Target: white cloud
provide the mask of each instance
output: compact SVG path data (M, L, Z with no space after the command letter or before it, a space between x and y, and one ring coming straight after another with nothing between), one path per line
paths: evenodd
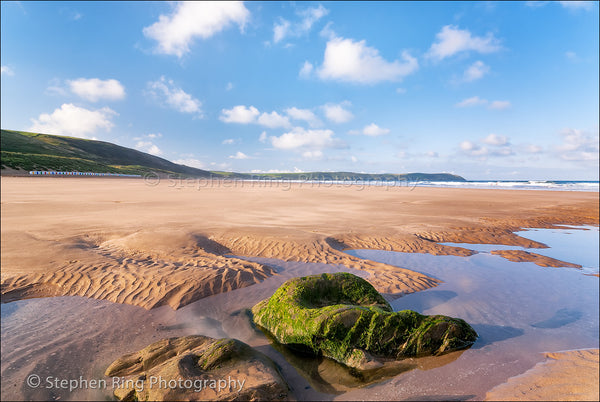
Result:
M371 123L371 124L364 127L363 130L363 134L367 135L368 136L378 136L387 134L391 131L390 130L386 128L382 128L378 126L374 123Z
M300 68L299 76L303 78L308 78L311 74L313 70L314 67L313 66L310 62L306 61L305 61L301 69Z
M162 154L162 152L159 148L159 147L154 144L150 141L138 141L135 146L135 148L141 151L157 156Z
M308 157L310 151L310 157L315 157L318 155L317 151L321 151L326 148L334 148L343 146L344 144L334 137L334 132L330 130L309 130L299 127L295 127L289 132L285 133L278 137L274 136L270 138L271 143L275 149L298 151L306 155L303 157Z
M232 123L247 124L255 122L256 118L260 113L255 107L251 106L248 108L243 105L238 105L229 110L225 109L222 109L219 119L224 122L228 123Z
M479 105L487 104L488 102L487 100L479 98L478 96L473 96L475 97L467 98L460 102L455 105L457 107L469 107Z
M526 152L531 153L540 153L544 150L543 149L541 146L531 144L529 145L528 145L524 148Z
M291 23L285 19L281 18L279 21L274 24L273 33L274 31L273 42L277 43L284 39L287 36L290 29Z
M173 163L184 165L200 169L204 169L205 167L205 163L197 159L191 158L186 158L182 159L174 160Z
M425 156L432 158L438 158L439 156L438 152L433 151L429 151L425 153Z
M302 152L302 157L306 159L311 159L315 160L322 159L323 157L323 152L320 150L315 150L313 151L306 151Z
M495 52L501 49L500 42L490 33L483 37L472 36L471 32L467 30L462 30L455 26L451 25L445 25L440 32L436 34L437 41L432 44L426 56L437 60L441 60L461 52L474 51L481 53L490 53Z
M109 131L114 125L111 120L118 113L107 107L96 110L90 110L76 106L72 104L63 104L60 109L55 109L52 114L43 113L36 119L31 119L33 124L28 130L32 132L61 135L68 135L86 138L87 135L95 133L99 129L103 129Z
M285 109L286 114L291 118L295 120L300 120L305 121L312 127L317 127L323 124L321 121L311 110L305 109L301 109L294 107Z
M167 80L163 75L159 80L152 82L148 82L149 93L162 102L165 102L169 107L182 113L196 114L198 117L202 117L201 102L175 85L172 80Z
M358 162L358 158L356 156L352 155L350 158L353 163L354 163Z
M578 1L571 0L567 1L559 1L560 4L564 7L571 10L577 10L581 9L586 10L591 10L593 7L594 1Z
M273 42L277 43L283 40L287 37L299 37L308 33L311 29L315 22L316 22L330 12L320 4L318 7L310 8L298 11L297 13L301 18L301 20L292 24L291 22L280 17L279 21L274 24L273 33Z
M402 88L400 87L396 89L396 93L400 94L404 94L408 91L404 88Z
M222 141L222 144L225 145L230 145L235 144L236 141L233 139L226 139Z
M352 40L339 37L334 37L327 42L323 63L317 73L322 80L334 80L364 84L372 84L384 81L397 81L419 69L417 59L413 57L406 51L402 52L402 62L398 60L389 62L382 58L377 49L367 46L365 40L356 42Z
M84 78L80 78L73 80L67 80L67 83L70 88L71 92L91 102L96 102L101 99L112 100L120 100L125 98L125 90L122 84L118 80L114 79L101 80L97 78L92 78L88 79Z
M269 169L269 170L254 169L249 172L252 173L303 173L304 171L296 167L292 170Z
M143 29L144 35L159 42L157 50L161 54L175 55L179 57L190 51L189 47L196 37L206 39L236 23L242 31L250 15L242 2L232 1L191 1L177 3L171 15L160 15L159 20L152 25Z
M508 101L501 101L497 100L491 102L488 108L490 109L497 110L503 110L511 107L511 103Z
M481 61L476 61L470 66L466 69L463 76L463 80L467 82L471 82L482 78L485 74L489 73L490 69L486 64Z
M471 141L466 140L460 143L460 148L464 153L469 155L472 156L483 156L487 155L488 151L487 148L481 146Z
M268 139L266 131L264 131L260 134L259 139L259 141L263 143L265 143L267 140Z
M484 158L488 156L493 157L502 157L514 155L514 152L507 137L495 134L491 134L480 141L491 146L490 148L483 146L479 143L467 140L460 143L459 146L462 152L467 155L475 157Z
M231 155L227 158L234 159L242 160L245 159L249 159L250 157L242 152L241 151L237 151L235 155Z
M502 110L512 107L510 101L504 101L496 100L491 102L485 99L480 98L477 96L465 99L454 105L460 108L477 106L482 105L488 105L488 109L495 110Z
M344 106L348 106L351 104L346 101L339 104L327 104L322 106L325 114L326 118L333 122L338 123L344 123L349 121L355 116L351 112L344 108Z
M153 139L157 138L161 138L162 136L162 134L160 133L155 133L157 134L152 133L150 134L148 134L147 137Z
M231 90L234 88L234 84L232 82L228 82L226 86L226 91L230 91Z
M259 117L257 123L264 126L271 128L283 128L292 127L288 117L281 115L274 111L270 113L262 113Z
M14 76L14 72L9 66L3 65L0 68L0 75Z
M572 161L598 161L600 157L599 152L599 137L597 131L595 135L576 129L567 128L561 131L561 135L563 138L563 143L556 148L562 159Z
M506 136L494 134L493 132L486 137L482 140L485 144L496 146L501 146L506 145L510 142Z

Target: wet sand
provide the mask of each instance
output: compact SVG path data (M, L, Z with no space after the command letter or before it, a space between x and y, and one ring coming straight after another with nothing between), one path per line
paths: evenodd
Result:
M348 249L368 249L464 256L475 254L467 248L437 244L441 242L501 244L539 249L545 245L512 233L522 227L550 227L554 224L598 224L598 193L417 188L358 188L321 185L250 185L197 187L198 182L173 183L166 180L153 187L142 180L35 178L2 178L2 302L49 296L77 295L90 298L53 298L2 304L2 399L98 399L99 394L58 392L27 388L23 378L34 372L98 376L110 362L121 355L139 349L159 338L199 333L211 336L235 336L273 357L295 389L291 393L299 399L330 399L336 396L321 389L315 379L308 380L269 345L268 339L253 332L236 311L269 296L285 277L352 269L392 299L443 284L443 278L420 270L343 252ZM483 398L488 389L534 366L542 357L530 355L522 363L507 370L464 398ZM384 383L382 392L363 394L345 393L345 398L396 399L400 396L392 391L398 382ZM423 363L415 362L414 367L427 367ZM316 367L323 373L333 369ZM449 396L440 392L428 395ZM298 264L295 269L284 264Z
M429 253L437 255L472 255L472 250L441 245L437 242L489 243L536 247L544 245L513 234L519 227L547 227L553 224L598 224L598 193L518 191L397 187L355 187L320 184L249 183L185 181L179 182L164 180L157 184L139 179L101 179L2 177L2 301L35 297L78 295L151 308L166 305L177 308L210 295L254 284L273 274L271 267L241 260L239 256L274 258L289 261L341 264L370 273L369 280L382 293L401 295L437 286L440 281L420 273L346 255L344 249L373 249Z

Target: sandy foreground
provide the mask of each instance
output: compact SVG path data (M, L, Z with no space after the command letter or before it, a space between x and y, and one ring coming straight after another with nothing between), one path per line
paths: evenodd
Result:
M4 301L46 296L79 295L149 308L165 305L177 308L209 295L257 283L274 272L272 267L239 259L235 256L264 257L292 261L340 264L369 272L371 283L382 293L401 295L437 286L438 280L416 272L349 256L343 249L376 249L449 255L471 255L471 250L440 245L436 242L489 243L534 247L545 246L511 233L521 227L547 227L553 224L598 224L598 193L393 187L389 188L259 182L249 183L163 180L159 183L134 179L25 178L1 177L2 296ZM544 265L567 265L545 257ZM530 253L525 260L535 260L536 254Z
M265 263L247 261L243 257L261 257L289 261L337 264L367 272L369 280L380 292L397 296L437 286L440 280L417 272L348 255L344 249L372 249L466 256L474 252L463 248L444 246L438 242L488 243L540 248L545 246L512 233L523 227L543 228L558 224L598 224L599 193L575 192L389 187L354 187L331 184L248 182L209 182L205 180L147 182L139 179L1 177L1 285L3 302L36 297L75 295L133 305L149 309L165 305L177 309L207 296L253 285L276 273L276 269ZM531 261L544 266L569 266L568 262L559 261L533 253L497 253L512 261ZM568 359L576 366L587 367L590 359L599 359L597 353L591 357L587 354ZM494 393L490 398L502 398Z
M552 400L597 401L599 397L598 384L600 380L599 369L599 350L594 348L589 350L582 350L552 353L546 353L546 360L540 363L522 375L510 379L506 383L493 388L486 396L487 400L509 401L514 400L538 400L543 401Z

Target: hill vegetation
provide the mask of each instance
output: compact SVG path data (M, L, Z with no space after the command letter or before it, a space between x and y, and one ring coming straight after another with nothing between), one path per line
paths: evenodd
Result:
M6 130L2 129L0 133L1 167L3 172L9 170L26 172L31 170L52 171L71 171L105 173L137 174L142 175L152 172L163 175L176 175L182 177L206 177L211 176L236 179L294 180L357 181L466 181L460 176L443 173L374 174L345 172L262 173L253 174L230 172L208 171L174 163L162 158L139 151L107 142L72 137Z

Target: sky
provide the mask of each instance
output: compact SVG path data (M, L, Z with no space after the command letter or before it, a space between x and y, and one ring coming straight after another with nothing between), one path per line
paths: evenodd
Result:
M348 171L373 173L450 172L472 180L599 180L599 2L190 2L1 2L1 128L64 135L112 142L201 169L246 172Z

